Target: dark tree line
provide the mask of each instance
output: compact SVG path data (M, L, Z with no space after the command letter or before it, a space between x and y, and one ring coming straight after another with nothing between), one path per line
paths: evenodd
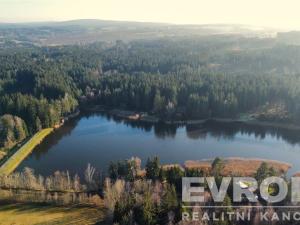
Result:
M170 118L177 117L188 119L218 117L234 118L240 114L249 112L267 104L283 103L283 107L288 111L289 119L297 119L300 113L299 94L299 88L300 82L298 75L290 75L288 78L275 75L252 75L252 76L199 73L193 72L186 74L181 72L163 75L157 74L140 74L132 75L122 74L111 76L106 76L101 79L100 88L97 100L101 104L135 110L152 112L161 116Z
M168 119L193 119L213 117L236 117L243 113L254 111L258 108L266 106L280 105L285 115L281 116L278 111L278 119L283 118L296 121L299 116L300 108L300 76L300 70L298 62L300 58L300 47L277 43L275 39L244 38L237 36L212 36L214 37L184 38L179 38L155 40L143 40L126 43L119 41L114 44L101 43L79 46L39 47L24 47L3 49L0 54L0 115L11 114L24 120L30 134L41 128L52 126L58 122L60 118L72 112L78 105L79 99L85 99L90 96L93 104L102 104L113 107L141 111L146 111ZM276 119L276 113L271 118ZM265 115L263 119L269 118Z

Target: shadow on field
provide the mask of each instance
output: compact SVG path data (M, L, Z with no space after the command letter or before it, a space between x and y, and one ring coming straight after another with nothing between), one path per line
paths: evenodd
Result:
M57 206L41 204L23 204L19 203L13 204L11 203L7 204L2 202L0 205L0 225L5 224L13 224L17 225L21 224L30 225L65 225L74 224L79 225L84 224L91 225L95 224L102 225L107 225L112 223L107 221L105 215L106 213L104 207L98 207L80 206L82 205L68 207L64 206Z

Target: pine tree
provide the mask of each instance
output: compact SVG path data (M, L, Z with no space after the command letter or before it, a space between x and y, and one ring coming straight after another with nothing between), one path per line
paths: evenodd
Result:
M40 131L42 129L42 125L40 120L39 117L36 117L35 126L36 131Z
M167 185L167 187L164 195L163 196L162 203L162 207L163 211L168 212L177 208L178 207L178 203L176 190L174 185Z
M148 225L152 225L156 224L155 206L153 202L151 197L151 193L150 192L146 192L144 196L144 199L142 209L142 219L143 223L141 224Z
M154 159L149 159L147 160L146 169L146 175L147 179L150 179L155 180L159 178L160 172L160 165L159 158L157 157L152 158Z

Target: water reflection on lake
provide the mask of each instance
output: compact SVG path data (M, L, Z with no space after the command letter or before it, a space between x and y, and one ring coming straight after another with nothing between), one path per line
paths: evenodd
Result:
M106 171L110 161L129 158L132 156L138 156L145 162L148 157L156 155L160 157L162 163L182 163L186 160L198 160L219 157L242 157L261 158L278 160L287 162L293 165L290 174L300 170L300 132L276 128L270 128L239 123L222 123L210 121L200 125L179 126L160 124L153 125L148 123L123 121L103 114L94 114L90 115L84 115L67 123L54 133L47 137L43 143L37 147L31 155L19 166L18 170L28 167L34 168L36 172L45 175L50 174L57 170L68 170L72 173L81 173L89 162L99 170Z

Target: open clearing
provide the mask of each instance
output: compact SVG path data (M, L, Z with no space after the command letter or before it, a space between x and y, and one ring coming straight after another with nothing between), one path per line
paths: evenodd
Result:
M80 207L65 207L44 205L28 204L9 204L5 205L0 205L0 225L55 225L74 225L88 225L93 224L106 225L110 224L104 222L105 215L103 207L90 207L84 206Z

